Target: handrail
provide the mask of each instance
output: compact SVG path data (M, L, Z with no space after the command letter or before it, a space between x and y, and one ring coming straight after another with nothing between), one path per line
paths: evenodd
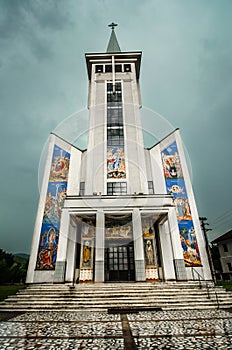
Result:
M192 268L192 276L194 281L195 281L194 274L194 273L196 274L198 278L200 290L202 287L202 280L203 282L204 280L207 291L208 299L210 299L209 286L208 281L197 271L192 267L191 270ZM219 303L217 293L215 289L214 289L216 300L217 305L217 309L219 309Z
M202 288L201 280L202 282L203 280L206 284L207 285L208 285L207 282L203 276L196 270L192 267L191 270L192 268L192 276L194 281L195 281L194 274L194 273L197 274L198 279L200 288Z

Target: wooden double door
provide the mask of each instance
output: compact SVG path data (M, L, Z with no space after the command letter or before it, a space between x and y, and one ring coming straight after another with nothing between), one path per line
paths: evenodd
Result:
M135 273L134 254L134 250L133 241L127 245L107 247L105 250L105 282L116 282L131 281L135 281Z

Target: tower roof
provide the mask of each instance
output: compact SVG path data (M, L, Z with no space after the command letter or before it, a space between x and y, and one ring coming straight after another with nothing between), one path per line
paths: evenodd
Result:
M112 28L112 30L111 34L107 48L107 53L115 53L113 52L117 53L122 51L121 50L115 33L114 28L118 25L113 22L108 26Z

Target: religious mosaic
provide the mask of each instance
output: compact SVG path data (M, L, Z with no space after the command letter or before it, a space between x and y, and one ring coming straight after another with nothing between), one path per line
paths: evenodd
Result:
M126 178L125 155L124 152L124 147L122 146L108 146L107 151L107 178Z
M68 175L70 158L70 154L56 145L54 145L51 168L50 169L50 173L45 203L42 225L40 235L39 247L38 251L36 267L37 270L54 270L56 262L59 236L61 213L66 195L68 179Z
M201 262L196 236L192 218L191 210L187 194L178 150L176 142L174 142L169 146L163 150L161 154L164 174L165 178L167 193L171 193L173 196L173 201L175 205L178 223L180 234L180 238L182 246L185 264L187 266L200 266Z
M155 245L155 233L153 224L153 220L147 217L142 217L142 225L143 237L144 247L144 251L146 266L152 266L156 265L156 256L154 247Z
M121 241L122 245L124 242L129 240L129 241L133 240L132 220L130 215L124 214L126 215L107 215L105 219L105 239L109 241L117 241L119 244Z
M81 233L81 248L82 246L81 255L81 268L93 268L94 259L94 255L95 235L95 227L96 225L95 220L95 216L92 218L82 218Z

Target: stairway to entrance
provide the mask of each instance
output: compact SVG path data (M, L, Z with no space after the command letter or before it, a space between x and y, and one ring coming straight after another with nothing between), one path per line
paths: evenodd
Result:
M9 296L6 300L0 303L0 311L22 311L22 312L35 311L106 311L110 309L151 309L158 308L164 310L201 309L225 309L232 308L232 292L225 291L222 287L216 287L212 284L200 284L197 282L191 282L142 283L126 283L78 284L73 286L66 284L42 284L30 285L13 296Z

